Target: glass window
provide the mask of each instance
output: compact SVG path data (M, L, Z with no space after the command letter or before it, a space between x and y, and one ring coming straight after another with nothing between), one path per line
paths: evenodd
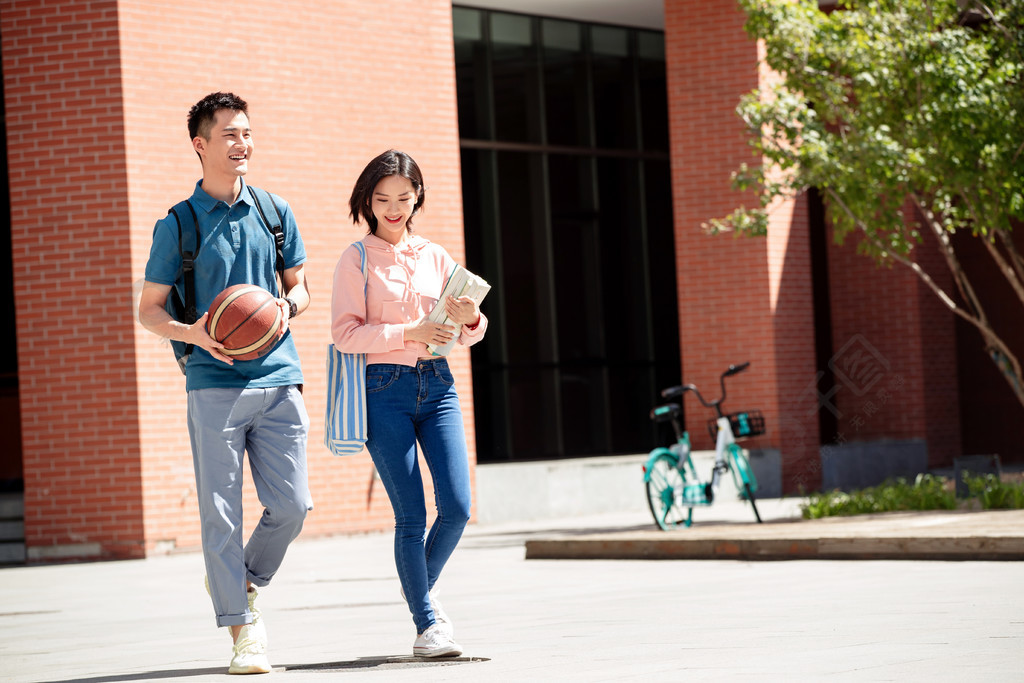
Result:
M467 264L494 286L483 308L492 322L485 342L472 347L478 461L484 462L643 452L653 447L658 431L646 415L660 388L679 382L680 362L663 35L657 32L455 7L454 14Z
M638 41L638 52L637 67L640 103L640 133L645 150L665 150L669 149L668 100L667 96L664 34L641 30L637 35Z
M576 22L550 19L542 20L543 42L545 48L573 53L578 53L582 52L581 25Z
M592 48L595 55L619 58L629 58L629 34L627 29L602 26L592 26L591 31Z
M467 8L454 7L453 10L453 33L456 41L462 40L479 41L483 39L481 20L482 19L480 11Z
M637 119L636 81L628 48L628 34L626 30L595 26L591 30L591 38L593 45L592 63L593 79L593 108L595 120L596 146L600 148L636 148L638 136Z
M491 129L490 100L487 85L489 79L487 71L488 66L487 45L483 35L483 12L458 7L453 9L454 49L457 95L457 102L460 137L467 139L489 139Z
M587 55L582 48L582 27L579 23L553 20L543 20L542 25L544 52L544 94L546 133L548 143L554 145L591 146L591 129L589 99L589 81Z
M495 139L502 141L523 142L541 142L538 52L534 37L532 19L520 15L491 13L491 22L493 95L494 101Z

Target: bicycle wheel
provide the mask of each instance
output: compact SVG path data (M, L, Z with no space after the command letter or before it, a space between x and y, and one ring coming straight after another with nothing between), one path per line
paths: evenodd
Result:
M756 478L751 467L748 459L738 445L733 444L730 449L733 461L733 468L734 482L740 492L741 497L747 500L751 505L758 524L762 522L756 505L755 492L757 488ZM735 480L738 474L739 480Z
M650 466L646 486L648 502L653 517L657 526L663 530L673 529L681 524L689 526L692 509L685 509L681 504L683 488L685 484L685 476L677 467L678 460L675 456L664 453L655 458Z
M762 523L762 520L760 516L756 505L755 496L749 484L745 483L744 485L747 498L751 505L756 519L758 523Z

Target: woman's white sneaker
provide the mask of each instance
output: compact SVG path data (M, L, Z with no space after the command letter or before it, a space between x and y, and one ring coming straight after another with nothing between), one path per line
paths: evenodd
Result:
M450 639L454 640L454 627L453 623L444 610L437 596L436 591L432 591L429 595L430 602L435 618L435 624L444 631L445 631Z
M454 627L453 623L443 608L437 595L438 591L436 587L428 593L429 600L435 619L435 624L448 633L449 638L454 639ZM406 599L404 589L400 588L400 593L403 599Z
M429 657L441 657L458 656L462 654L462 648L451 637L448 632L435 623L416 638L413 650L414 656Z

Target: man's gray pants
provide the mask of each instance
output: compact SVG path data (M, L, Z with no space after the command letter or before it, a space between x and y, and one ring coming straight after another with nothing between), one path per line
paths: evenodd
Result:
M306 450L309 421L300 392L295 385L254 389L224 388L197 389L188 392L188 421L196 479L204 557L218 627L252 623L246 592L246 581L261 587L268 584L282 563L287 547L300 533L306 514L313 507L308 485ZM247 451L257 496L265 510L243 549L242 485L243 459Z

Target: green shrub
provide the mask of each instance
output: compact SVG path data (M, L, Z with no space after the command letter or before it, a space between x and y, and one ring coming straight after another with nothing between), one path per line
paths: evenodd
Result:
M966 472L963 478L968 487L969 497L978 499L983 509L1019 509L1024 508L1024 482L1011 483L1001 481L997 475L992 474L973 476Z
M890 479L877 486L851 492L835 491L811 495L801 507L804 518L813 519L827 517L898 511L952 510L958 507L955 494L947 479L929 474L920 474L911 485L905 478ZM1024 507L1024 483L1013 484L1001 482L995 475L976 477L966 475L965 480L968 484L971 497L977 498L984 509L1019 509Z

